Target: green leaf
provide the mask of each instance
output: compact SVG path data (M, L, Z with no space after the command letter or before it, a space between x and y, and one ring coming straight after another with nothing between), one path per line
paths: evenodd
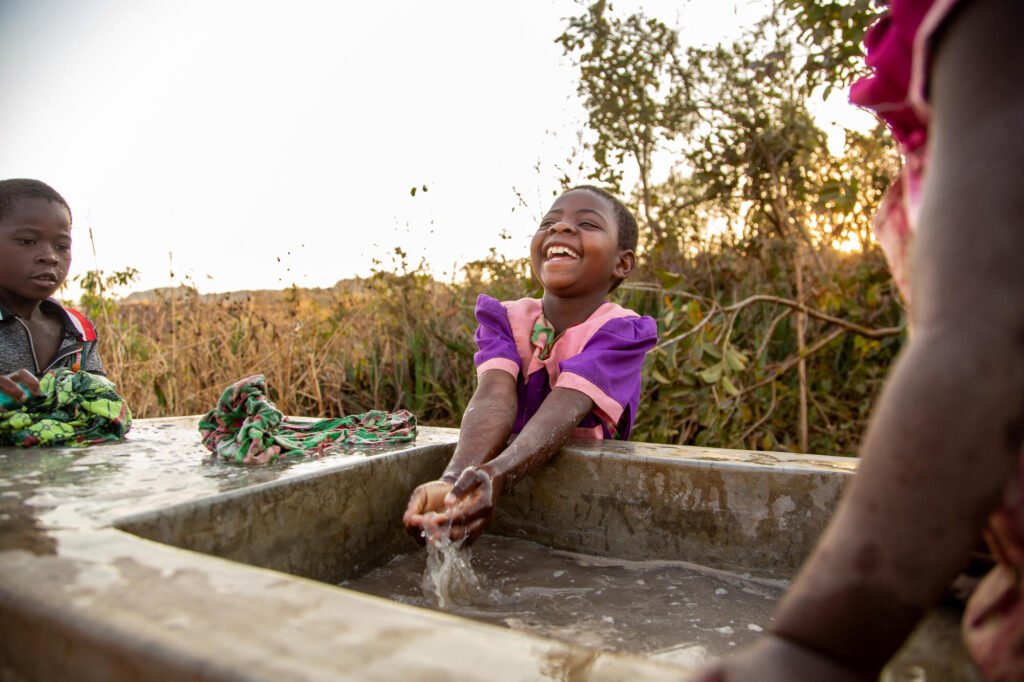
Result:
M672 383L672 382L656 369L652 369L651 374L652 377L661 384L666 385Z
M702 380L708 384L715 384L722 378L723 372L723 363L718 363L698 373Z
M664 270L656 270L656 275L662 287L666 289L672 288L684 280L684 275Z
M730 345L726 346L724 356L729 368L735 371L739 371L745 368L748 360L747 356Z
M709 342L704 342L703 347L703 352L707 354L716 359L721 359L722 355L721 350L711 343Z
M728 376L722 376L721 384L727 395L731 396L735 396L739 394L739 390L733 383Z
M687 306L687 310L690 321L694 325L700 322L703 318L703 313L697 301L691 300Z

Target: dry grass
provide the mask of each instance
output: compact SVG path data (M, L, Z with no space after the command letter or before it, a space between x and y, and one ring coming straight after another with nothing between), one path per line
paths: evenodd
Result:
M197 414L211 409L224 389L236 380L259 372L266 376L271 397L285 413L333 417L373 409L409 408L425 423L455 425L472 390L472 302L464 299L459 289L444 287L411 275L362 281L330 290L289 289L283 292L257 292L243 296L200 297L194 289L183 288L150 301L113 303L92 312L102 333L101 352L109 372L138 417Z
M81 305L101 330L101 350L108 372L138 417L202 414L213 408L224 389L246 375L265 374L271 399L287 414L324 417L403 408L412 411L424 425L457 426L476 384L473 360L474 303L481 290L503 300L539 294L526 274L526 264L492 259L471 265L463 284L440 284L421 272L385 273L322 290L296 289L205 297L185 286L143 302L113 302L100 292ZM640 409L632 440L842 454L854 453L868 413L903 336L897 333L903 316L880 254L835 255L826 271L810 279L805 305L812 313L806 344L810 349L805 382L792 370L801 353L796 337L791 273L772 260L765 262L735 249L726 249L684 262L676 273L641 274L613 295L618 302L658 320L663 344L648 356ZM797 435L798 407L804 394L810 407L807 447Z

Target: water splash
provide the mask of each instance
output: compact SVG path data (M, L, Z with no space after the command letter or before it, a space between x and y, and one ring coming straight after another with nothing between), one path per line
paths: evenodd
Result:
M421 583L421 588L425 598L435 600L439 608L446 609L452 606L469 605L482 591L481 582L471 566L472 550L468 547L464 547L466 536L454 541L450 538L450 524L427 543L427 560Z

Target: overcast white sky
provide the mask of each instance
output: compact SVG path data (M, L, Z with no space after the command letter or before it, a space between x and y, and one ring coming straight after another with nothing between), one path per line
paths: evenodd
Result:
M494 247L511 256L525 255L535 223L557 187L558 169L575 147L585 116L575 92L575 69L553 40L564 28L564 18L583 11L574 0L394 0L377 2L174 0L0 0L0 177L34 177L52 184L70 203L75 217L74 275L97 266L111 272L131 265L142 273L135 290L178 284L187 276L203 292L298 286L329 286L341 278L369 275L375 258L387 264L396 245L408 251L412 263L424 257L440 278ZM680 29L687 43L712 43L735 36L765 11L766 0L617 0L619 13L639 8ZM88 228L95 234L95 257L89 243ZM529 205L519 207L517 189Z

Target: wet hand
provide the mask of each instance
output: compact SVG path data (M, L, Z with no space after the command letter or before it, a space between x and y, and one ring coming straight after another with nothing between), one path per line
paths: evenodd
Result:
M7 374L0 374L0 409L12 409L33 395L39 395L40 387L37 379L28 369L21 369Z
M403 523L410 534L423 545L429 537L436 533L437 525L435 518L445 507L444 502L446 496L452 488L452 483L441 480L437 480L420 485L412 493L403 517Z
M444 510L434 518L434 522L446 530L451 540L456 541L466 538L466 544L472 543L480 536L493 519L500 488L489 468L485 465L481 467L469 467L464 470L444 499Z

